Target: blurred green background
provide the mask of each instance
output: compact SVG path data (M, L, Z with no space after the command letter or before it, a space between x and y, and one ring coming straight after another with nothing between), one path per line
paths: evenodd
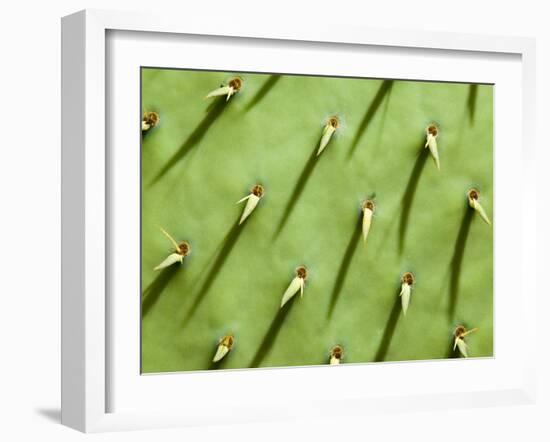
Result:
M492 219L493 183L493 86L481 85L241 73L245 87L229 100L204 100L205 95L236 74L231 73L142 68L142 112L157 111L161 122L142 137L142 373L228 368L327 364L331 346L341 344L345 350L344 363L436 359L458 356L451 351L454 326L480 327L467 340L473 358L493 355L493 231L467 205L466 192L471 186L481 190L481 202ZM193 253L179 264L159 272L152 271L171 251L171 245L158 229L161 225L177 240L189 240ZM281 312L279 308L282 295L300 263L310 269L303 299L296 297ZM245 205L235 205L257 182L265 186L265 195L244 226L234 227ZM359 236L360 202L369 197L375 198L376 208L367 246ZM403 318L398 297L401 274L411 270L416 278L408 314ZM343 124L320 157L313 159L327 117L337 114ZM438 140L441 168L439 173L424 146L426 126L434 121L440 128ZM235 337L234 349L215 367L210 363L220 337L231 332Z

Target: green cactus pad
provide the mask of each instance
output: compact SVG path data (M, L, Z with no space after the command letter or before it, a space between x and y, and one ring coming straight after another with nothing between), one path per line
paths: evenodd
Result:
M142 115L153 110L161 119L142 135L142 369L143 373L328 364L331 348L338 344L344 349L344 363L438 359L459 356L452 351L453 331L457 325L480 329L466 338L471 358L493 355L493 231L469 205L466 193L472 187L480 191L480 202L492 220L493 182L493 86L487 85L196 71L143 68L142 73ZM158 227L164 228L177 242L188 241L193 251L179 263L159 271L152 270L175 249ZM298 293L280 310L281 297L301 264L309 269L303 298ZM235 204L260 183L265 191L255 210L241 226L237 225L245 204ZM205 100L205 95L238 74L244 86L226 102L224 97ZM375 201L375 211L366 245L361 234L361 205L366 198ZM437 141L441 168L440 172L424 146L429 123L439 126ZM406 317L402 314L400 300L401 276L409 270L415 279ZM327 118L337 116L340 125L321 155L315 157ZM234 335L234 347L219 363L211 363L221 337Z

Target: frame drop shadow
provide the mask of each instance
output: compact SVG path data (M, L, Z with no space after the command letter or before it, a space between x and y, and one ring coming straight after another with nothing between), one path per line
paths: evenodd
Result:
M236 243L245 225L246 224L239 225L237 221L231 228L224 239L217 257L206 276L204 282L201 286L195 299L184 319L184 324L186 324L196 312L205 297L218 276L222 267L228 258Z
M273 346L283 324L288 315L295 300L298 295L297 293L293 298L286 303L283 307L279 309L276 315L264 337L252 361L249 366L249 368L257 368Z
M385 360L388 351L397 325L400 314L401 308L401 299L399 295L399 289L396 294L395 300L392 309L388 318L384 332L375 357L375 362L380 362Z
M174 154L162 168L151 182L150 185L154 185L156 183L174 166L179 162L184 159L187 154L199 143L212 125L219 117L227 104L223 97L219 97L211 104L207 110L207 113L203 119L194 130L182 144Z
M181 265L177 264L173 264L167 268L161 270L159 274L155 278L142 293L142 316L144 318L157 301L164 290L173 278L178 270L180 270Z
M458 299L459 287L459 280L463 263L463 259L470 227L473 219L474 211L466 205L464 215L460 227L454 246L454 253L450 265L449 305L448 310L448 316L449 320L453 319L456 309Z
M412 207L415 195L422 172L429 156L429 150L424 148L424 143L422 143L422 149L417 158L408 181L405 191L402 198L402 213L400 218L399 233L399 251L402 253L404 249L406 235L409 223L410 214Z
M344 253L333 288L327 316L327 318L331 318L341 293L350 265L359 243L361 243L362 221L362 216L359 216L354 228L349 242Z
M361 122L353 140L348 154L348 158L352 157L358 145L360 140L367 129L383 101L386 96L389 98L393 85L393 80L383 80L383 81L378 90L370 105L367 109L362 121Z
M39 409L35 409L35 413L50 421L54 423L61 423L61 409L57 408L37 408Z
M277 83L282 77L280 74L273 74L269 76L269 77L258 91L251 100L245 110L248 112L254 107L261 102L270 91Z

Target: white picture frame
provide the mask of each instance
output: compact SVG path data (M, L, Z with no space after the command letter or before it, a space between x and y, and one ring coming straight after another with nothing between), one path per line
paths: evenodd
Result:
M360 415L367 413L532 403L536 394L535 369L536 290L534 270L536 240L535 225L536 180L534 172L535 40L524 38L334 27L329 30L310 25L298 29L279 24L273 26L251 23L246 27L198 20L183 24L179 18L150 14L87 10L63 18L62 27L62 423L84 432L90 432L265 420L319 416ZM314 384L307 385L306 379L326 380L327 385L345 382L341 370L329 372L321 367L306 369L237 371L215 373L215 378L199 373L185 380L190 406L172 406L165 409L113 409L109 398L113 385L111 376L114 360L108 329L117 318L110 310L109 247L114 229L109 229L113 200L109 186L113 165L106 145L112 135L106 131L106 120L114 117L108 109L109 77L109 33L154 33L156 37L212 36L260 41L269 40L290 46L305 42L311 45L336 44L340 47L374 47L381 51L399 48L403 51L429 50L432 57L463 53L471 54L481 62L494 53L518 59L521 79L518 109L509 109L508 118L515 118L519 145L510 148L514 154L505 160L512 165L520 163L521 186L507 188L508 195L518 201L515 216L497 218L494 225L516 232L510 251L503 250L495 236L495 251L508 259L494 271L506 274L512 264L518 271L517 278L507 286L496 281L495 292L502 292L503 305L512 306L511 295L521 316L513 325L518 334L510 343L522 347L495 356L496 361L503 361L502 381L486 388L465 383L453 392L435 384L433 389L422 393L406 390L406 384L392 391L369 394L359 387L356 394L337 393L315 395ZM346 366L345 378L358 379L362 376L401 377L403 363ZM190 386L197 385L215 391L228 385L242 386L246 381L250 385L242 395L222 397L217 405L202 403ZM168 375L147 382L142 395L156 394L168 396L167 388L184 388ZM479 373L489 377L495 361L469 361L467 372L472 379ZM303 385L287 403L266 387L268 379L277 390L282 385ZM427 366L409 363L407 369L412 378L420 379ZM457 372L457 364L438 367L445 377ZM495 165L496 176L508 166L497 158ZM458 73L463 81L477 81L477 76ZM428 64L420 69L415 79L422 79L422 70L438 69ZM509 317L497 310L495 316L496 323ZM515 367L504 375L512 357ZM504 205L496 198L495 213ZM229 404L232 413L221 413ZM137 400L129 396L127 402Z

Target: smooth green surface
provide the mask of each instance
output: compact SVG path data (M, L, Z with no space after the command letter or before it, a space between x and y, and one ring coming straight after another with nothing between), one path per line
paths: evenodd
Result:
M236 345L217 368L327 364L330 347L338 343L345 347L344 363L449 358L453 328L460 323L480 330L466 338L473 358L493 355L493 230L467 206L466 191L475 185L481 192L481 202L492 219L493 86L398 81L242 74L245 88L226 103L203 99L207 93L231 77L231 73L142 69L142 112L154 110L160 114L160 124L145 135L142 145L142 369L143 373L209 369L219 338L232 332ZM159 273L152 270L172 249L157 226L162 226L177 239L190 241L193 253L180 264ZM310 269L303 299L296 297L281 314L278 310L282 295L300 263ZM245 205L235 205L256 182L264 185L266 194L247 222L238 229L234 227ZM318 160L307 162L317 147L326 118L336 113L344 123ZM358 222L361 201L375 194L376 210L367 245L359 238ZM440 173L429 156L423 165L425 127L433 121L439 125ZM401 274L411 270L417 278L406 318L396 306ZM284 227L280 223L298 184L310 172ZM474 214L468 230L466 214ZM335 294L335 282L340 280L341 290Z

